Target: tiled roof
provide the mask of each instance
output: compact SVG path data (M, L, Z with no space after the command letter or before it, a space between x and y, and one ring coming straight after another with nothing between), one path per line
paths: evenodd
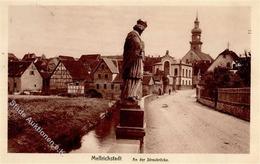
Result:
M121 60L119 59L123 59L123 55L113 55L109 56L104 56L107 58L116 59Z
M75 59L74 58L70 56L65 56L61 55L57 58L59 58L59 60L66 60L75 61Z
M200 56L199 57L203 60L206 60L213 61L212 57L208 54L204 53L200 51L195 51L196 54Z
M185 56L188 54L190 54L197 55L199 59L204 60L206 60L212 62L213 60L211 56L210 55L200 51L189 50Z
M8 53L8 61L19 61L19 59L12 53Z
M113 60L108 58L103 58L103 60L106 64L112 73L119 73L118 68L116 62L113 62Z
M122 69L123 61L121 60L117 60L119 73L118 73L116 77L113 81L113 83L122 83L123 82L122 75Z
M159 57L150 57L146 56L144 62L144 71L152 72L153 68L153 65L162 61L160 60L163 58Z
M80 61L84 63L87 62L99 61L101 57L101 55L99 54L90 54L86 55L82 55L79 60Z
M218 56L223 55L230 55L234 61L237 61L239 59L238 55L234 52L228 49L225 49L223 52L218 55Z
M62 63L66 68L69 72L73 79L74 80L84 80L90 78L90 76L87 71L81 62L79 61L63 60L65 61L61 61Z
M87 55L82 55L79 60L80 61L82 62L86 70L90 71L92 73L95 68L96 68L99 63L101 59L101 55L99 54L91 54Z
M149 83L152 78L152 76L150 75L144 75L143 78L143 85L149 85Z
M26 53L22 59L23 60L31 60L36 58L36 55L33 53L27 53L27 55Z
M48 73L47 62L49 61L45 60L38 60L38 61L34 63L37 69L43 78L45 78L45 79L49 77L50 75L50 73Z
M30 65L33 62L21 61L14 61L12 62L8 62L8 76L11 77L20 77L24 72Z

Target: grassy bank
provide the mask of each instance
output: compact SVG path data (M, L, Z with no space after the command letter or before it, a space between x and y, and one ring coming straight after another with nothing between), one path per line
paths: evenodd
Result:
M54 142L60 146L64 151L68 152L72 149L79 148L81 137L85 134L98 123L100 114L106 111L109 107L110 100L108 100L89 98L77 98L55 97L9 97L9 102L13 100L19 105L26 115L26 118L31 117ZM34 129L28 123L25 118L18 114L16 110L9 106L8 109L8 152L22 152L26 153L43 152L57 152L52 148L51 148L46 140Z

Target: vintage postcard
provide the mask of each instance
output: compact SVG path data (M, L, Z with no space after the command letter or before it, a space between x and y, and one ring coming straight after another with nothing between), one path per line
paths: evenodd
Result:
M146 3L90 2L83 1L73 4L66 2L29 1L24 3L16 2L3 2L1 6L1 32L3 40L1 47L1 102L2 110L1 133L2 163L31 163L35 161L39 163L88 163L97 162L112 163L116 162L131 163L213 163L259 163L259 114L257 110L257 90L258 72L256 66L258 53L256 44L259 33L257 21L259 17L259 3L253 1L234 4L230 1L225 3L192 1L188 3L152 2Z

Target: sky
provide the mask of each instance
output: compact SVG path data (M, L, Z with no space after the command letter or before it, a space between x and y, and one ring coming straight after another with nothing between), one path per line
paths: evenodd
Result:
M145 49L146 55L155 56L164 56L167 49L169 54L177 59L181 58L190 50L191 30L194 26L197 11L200 24L202 30L201 39L203 43L202 47L202 51L209 54L214 58L220 53L226 49L229 42L229 49L234 51L238 54L242 54L245 50L250 51L250 36L249 31L251 30L250 13L250 7L224 7L190 6L9 6L8 17L8 51L15 54L18 58L22 58L25 53L34 53L37 55L45 54L46 57L52 57L62 55L72 56L78 58L84 54L117 55L122 55L124 41L127 33L131 31L137 20L140 18L147 21L148 26L141 36L145 44Z

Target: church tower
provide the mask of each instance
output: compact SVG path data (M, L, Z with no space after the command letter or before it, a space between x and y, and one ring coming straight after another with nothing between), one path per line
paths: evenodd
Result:
M191 31L192 35L192 40L190 41L191 49L191 50L201 52L201 48L202 44L201 39L201 29L199 28L199 24L198 15L197 13L196 20L194 22L194 27Z

